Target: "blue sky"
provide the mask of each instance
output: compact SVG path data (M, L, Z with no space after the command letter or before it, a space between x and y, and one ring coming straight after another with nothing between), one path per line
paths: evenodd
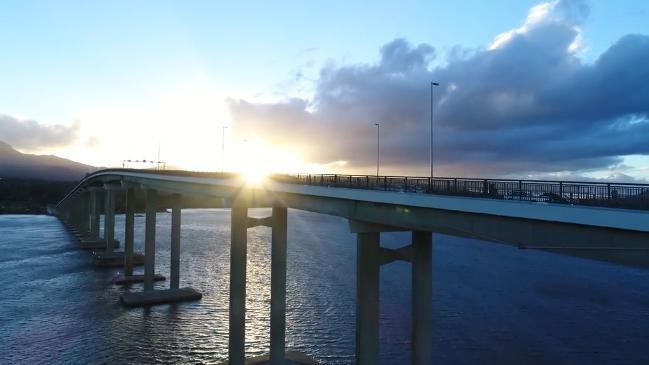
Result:
M203 128L219 142L220 123L235 124L223 99L230 98L255 103L279 103L291 97L313 99L323 68L377 63L382 59L378 49L395 39L402 38L414 45L425 43L435 48L436 57L427 68L446 65L448 52L455 47L471 50L487 48L498 34L521 26L531 8L541 1L452 1L376 2L372 4L345 1L307 2L126 1L100 2L63 1L8 1L0 3L0 45L3 55L1 59L0 113L47 126L75 126L77 141L69 145L42 146L41 152L52 152L89 163L113 165L123 158L131 158L150 153L158 143L169 145L183 123L173 121L187 115L195 121L186 125L194 130ZM585 63L592 63L625 34L649 34L649 4L644 1L599 1L584 2L589 15L579 23L583 40L577 56ZM150 132L144 147L115 153L115 148L124 144L119 135L126 136L134 123L140 127L134 133ZM184 165L195 156L209 155L214 146L180 154L178 149L162 147L168 160ZM106 129L112 118L128 119L128 115L139 115L136 119ZM162 114L180 117L161 122L153 110L163 110ZM232 128L231 138L240 141L250 136L234 134L238 128ZM176 99L184 101L169 111L164 111ZM327 164L333 161L314 158L314 163ZM197 139L197 144L205 145L209 139ZM199 167L209 168L207 161ZM27 151L40 149L22 147Z

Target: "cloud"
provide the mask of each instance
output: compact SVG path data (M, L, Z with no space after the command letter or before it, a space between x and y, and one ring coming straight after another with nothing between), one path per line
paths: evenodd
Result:
M58 125L45 125L33 120L22 119L6 114L0 114L0 141L5 142L18 149L30 151L68 146L76 141L80 123L76 122L70 126Z
M623 155L649 154L649 82L649 35L632 34L622 37L591 64L584 63L577 55L582 35L580 25L590 10L585 2L572 0L545 3L534 6L521 26L497 35L492 43L483 49L452 53L441 67L432 68L431 62L436 55L435 48L426 44L413 45L404 39L395 39L380 48L380 59L376 64L328 65L321 69L313 97L266 104L237 100L229 100L234 130L272 136L273 142L294 145L305 153L306 158L322 162L345 160L349 171L364 171L375 162L376 137L374 123L381 122L382 140L382 161L391 173L424 173L428 163L429 117L429 81L434 80L441 84L435 90L435 162L438 175L506 176L615 168L621 164Z

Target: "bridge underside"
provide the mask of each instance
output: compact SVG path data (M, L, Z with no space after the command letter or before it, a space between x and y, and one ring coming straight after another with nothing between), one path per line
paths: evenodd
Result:
M158 208L163 209L170 208L176 194L181 194L181 208L229 208L233 206L244 206L252 208L264 208L279 206L342 217L352 220L378 224L409 230L421 230L512 245L525 249L537 249L629 265L649 267L649 233L603 227L516 218L501 216L386 204L286 193L278 193L258 188L241 189L186 183L170 182L153 179L132 178L124 177L123 181L136 186L145 185L158 189ZM144 193L140 192L136 195L136 210L144 212Z

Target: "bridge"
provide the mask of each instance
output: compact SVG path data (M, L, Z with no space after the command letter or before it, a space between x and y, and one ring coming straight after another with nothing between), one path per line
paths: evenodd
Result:
M53 212L79 238L81 247L94 249L94 260L97 265L124 267L118 283L144 282L143 291L122 294L121 300L127 307L200 299L201 294L192 288L180 288L180 234L182 208L229 208L231 212L231 235L229 329L229 364L245 364L245 328L247 228L264 225L272 229L271 250L270 364L285 364L288 360L285 347L286 316L287 208L296 209L348 218L350 231L357 235L357 269L356 358L358 364L377 364L379 351L379 283L380 267L398 260L410 262L412 270L412 361L414 365L432 364L432 266L433 232L516 245L522 248L542 249L641 265L648 262L649 234L649 185L519 180L436 178L351 175L275 175L255 184L235 174L121 169L107 169L88 175L55 206ZM155 246L156 212L171 209L171 248L170 283L168 290L154 290L153 281L166 279L155 273ZM145 242L143 256L133 250L134 212L145 212ZM397 250L381 247L380 234L393 231L410 231L412 239ZM124 251L117 251L114 227L116 210L125 213ZM249 208L270 208L273 214L264 218L248 217ZM144 264L144 275L133 275L133 267L139 263ZM104 214L104 236L100 237L100 216Z

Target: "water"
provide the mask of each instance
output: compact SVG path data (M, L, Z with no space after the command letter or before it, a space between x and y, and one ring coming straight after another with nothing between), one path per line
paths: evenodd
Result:
M0 216L0 363L58 364L95 363L217 363L227 358L229 258L229 210L187 210L183 212L181 240L181 286L192 286L204 294L200 302L156 306L149 309L124 309L119 303L119 295L127 290L142 290L139 284L127 289L109 283L118 270L99 270L90 265L88 253L80 251L58 220L48 216ZM502 364L649 363L649 271L479 241L436 235L434 245L434 351L436 364ZM355 239L341 218L289 210L287 347L308 353L325 364L353 363L355 310ZM381 358L383 364L409 364L410 312L409 264L393 263L381 269ZM249 229L247 324L247 351L251 356L269 352L269 278L270 229L261 227ZM157 271L169 275L169 214L158 214L156 257ZM394 233L382 236L385 247L398 247L410 241L406 233ZM143 218L137 216L136 248L143 249ZM123 238L123 216L117 216L116 237ZM169 282L160 282L155 285L163 289ZM261 210L252 213L262 217L266 213Z

